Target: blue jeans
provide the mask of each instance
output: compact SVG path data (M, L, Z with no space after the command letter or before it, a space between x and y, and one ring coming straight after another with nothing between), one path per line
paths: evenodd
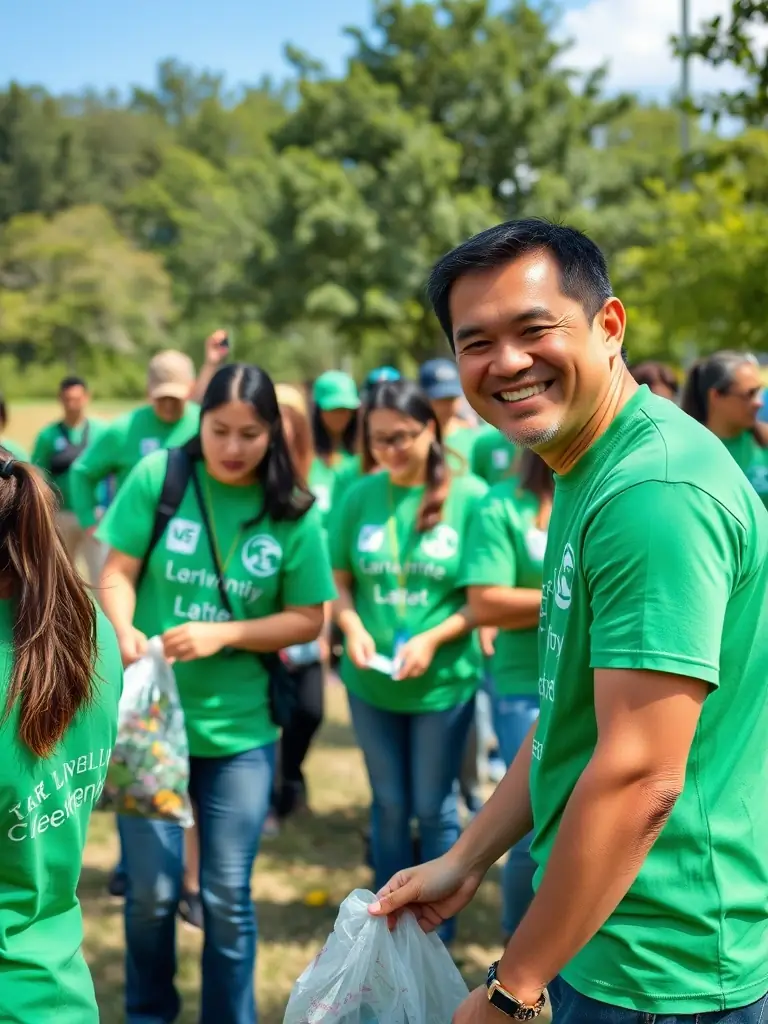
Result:
M275 762L274 744L225 758L190 758L190 794L195 804L200 846L200 881L204 918L204 937L200 1020L206 1024L256 1024L254 976L257 935L256 921L251 895L251 875L265 818L269 809ZM126 962L126 1024L170 1024L180 1012L180 999L174 984L177 963L175 943L176 912L181 890L184 858L182 828L175 824L120 815L119 826L128 883L125 907Z
M768 995L743 1008L694 1014L654 1014L617 1007L591 999L578 993L560 978L556 978L548 988L553 1010L553 1024L766 1024L768 1020Z
M349 702L354 729L365 759L373 796L371 819L371 841L376 889L383 887L396 873L413 865L411 819L418 820L422 859L426 861L439 857L450 849L459 837L460 829L455 782L460 772L468 731L474 715L474 700L445 711L414 714L390 712L373 706L350 693ZM455 922L444 923L439 933L445 942L455 935Z
M535 865L530 855L531 835L529 834L510 851L504 868L502 888L503 897L502 926L505 936L511 936L517 929L532 899L532 888ZM526 695L512 696L494 696L494 726L502 757L509 768L532 725L538 717L539 707L538 697Z

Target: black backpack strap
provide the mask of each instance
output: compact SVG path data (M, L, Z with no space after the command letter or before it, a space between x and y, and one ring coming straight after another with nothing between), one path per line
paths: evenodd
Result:
M193 459L185 447L169 449L167 466L162 488L156 509L152 532L148 546L143 558L136 581L136 590L138 590L145 575L149 558L163 535L170 521L176 514L180 506L189 482L193 474Z

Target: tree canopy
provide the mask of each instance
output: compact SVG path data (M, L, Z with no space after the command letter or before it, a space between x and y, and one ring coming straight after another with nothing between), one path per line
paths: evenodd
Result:
M433 260L468 235L506 218L533 215L566 220L589 231L610 256L617 291L630 306L630 354L675 358L733 343L761 347L768 302L762 283L768 233L767 63L754 34L768 21L767 3L734 0L732 16L701 27L690 48L707 61L741 68L743 87L707 102L732 120L727 137L698 127L687 166L679 158L678 109L606 93L604 68L575 72L558 31L556 5L514 0L501 7L486 0L374 0L370 28L348 28L353 50L342 74L332 75L314 57L287 46L293 77L280 86L266 79L232 90L223 77L163 60L154 88L107 95L52 96L42 88L10 84L0 95L0 358L97 373L103 394L126 387L120 363L172 343L199 357L204 337L217 325L231 330L237 356L260 362L276 375L296 380L340 364L360 373L382 361L407 369L443 348L440 332L426 304L424 285Z

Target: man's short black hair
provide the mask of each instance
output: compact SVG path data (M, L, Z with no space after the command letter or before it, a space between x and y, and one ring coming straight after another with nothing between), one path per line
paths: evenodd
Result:
M548 251L559 265L562 293L579 302L591 324L595 316L613 294L605 258L599 247L580 231L536 218L511 221L498 225L474 236L442 257L433 268L427 287L429 300L444 331L453 348L453 327L450 314L450 296L454 283L468 273L499 267L532 253Z
M65 377L60 383L59 388L59 394L73 387L82 387L86 390L88 390L86 381L82 377L74 375Z

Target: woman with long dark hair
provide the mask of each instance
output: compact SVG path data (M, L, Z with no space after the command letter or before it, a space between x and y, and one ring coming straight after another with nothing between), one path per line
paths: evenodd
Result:
M317 638L323 624L323 604L334 596L318 515L294 468L287 448L274 387L268 375L257 367L234 363L220 369L210 381L202 401L200 434L184 448L192 465L181 502L155 545L151 546L157 510L171 457L165 450L149 455L131 472L98 531L111 549L102 581L104 607L116 630L125 665L143 654L148 636L162 634L166 657L173 662L185 716L190 752L190 788L200 840L200 886L204 923L201 1019L226 1024L254 1024L256 1015L253 984L257 927L250 895L250 876L270 802L278 728L272 716L269 653ZM182 883L183 829L167 822L121 817L119 823L129 884L126 901L126 1021L174 1021L181 1004L175 987L175 915Z
M480 658L464 588L458 584L461 550L469 522L487 487L471 474L453 478L447 468L439 425L429 401L416 384L403 380L379 384L367 403L363 422L364 472L378 464L382 471L365 476L348 490L331 526L331 553L339 595L334 614L346 638L340 676L347 686L354 728L365 757L373 795L371 844L377 887L414 862L410 821L417 819L423 858L432 859L447 851L460 833L454 783L458 776L480 676ZM453 937L453 922L445 923L443 938Z
M765 505L768 506L768 428L758 422L758 415L762 406L763 386L758 361L749 353L723 350L701 360L692 366L687 377L681 405L684 411L709 428L723 443L745 474Z
M80 1024L98 1024L99 1014L89 971L82 953L83 925L77 890L89 819L104 785L110 753L115 741L122 668L114 631L96 606L68 556L55 525L55 498L41 476L27 463L15 460L7 448L0 447L0 675L3 690L0 729L0 809L4 824L0 834L0 933L2 937L0 1020L31 1024L50 1018Z
M463 578L473 616L482 627L490 660L495 730L504 762L509 768L539 712L538 629L542 597L542 571L554 490L553 473L539 455L526 449L521 456L520 478L503 480L490 489L474 519L466 547ZM515 932L531 900L534 869L528 836L510 852L504 871L502 928L508 938Z

